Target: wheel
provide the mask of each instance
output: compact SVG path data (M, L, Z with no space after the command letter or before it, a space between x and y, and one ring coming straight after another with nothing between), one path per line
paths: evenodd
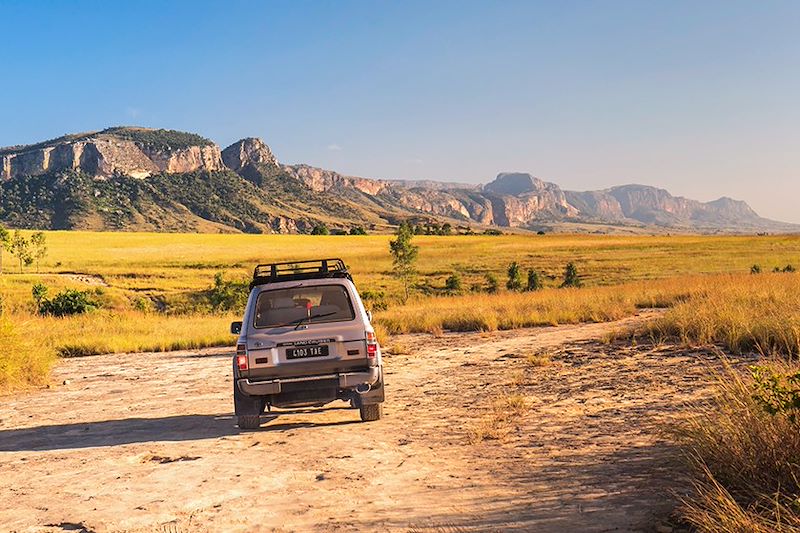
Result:
M259 415L245 415L237 417L238 421L238 425L240 429L256 429L260 427L260 419Z
M382 403L363 405L359 408L361 420L366 422L367 421L374 421L379 420L382 416L382 406Z

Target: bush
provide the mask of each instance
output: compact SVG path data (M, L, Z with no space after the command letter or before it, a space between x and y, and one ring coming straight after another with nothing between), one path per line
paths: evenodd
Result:
M100 302L94 299L92 291L81 291L73 289L66 289L51 299L46 298L47 291L47 287L41 284L35 284L32 290L33 296L37 304L39 314L60 317L86 313L95 310L101 306Z
M462 279L459 273L454 273L447 278L445 283L445 287L449 292L456 293L460 292L462 289Z
M312 228L311 235L328 235L330 234L330 230L328 228L326 224L322 223L316 225Z
M793 273L795 272L795 268L790 264L788 264L781 270L785 273Z
M760 274L762 271L761 266L757 264L753 264L755 265L751 266L750 273L755 275L756 274Z
M507 271L508 275L508 279L506 285L507 289L515 291L521 291L523 287L523 282L522 273L520 268L517 262L512 262L509 266Z
M350 229L349 234L352 235L367 235L367 232L364 227L360 226L355 226Z
M485 289L487 293L496 293L499 288L499 283L496 276L491 273L485 275L486 286Z
M569 262L565 268L564 276L564 280L561 287L580 287L581 283L577 268L573 262Z
M540 277L537 271L530 269L527 274L527 282L526 291L534 291L542 289L543 285Z
M365 306L373 311L380 311L388 309L388 302L384 291L376 290L365 290L360 293L362 301L364 302Z
M243 312L245 306L250 292L249 283L247 280L225 280L222 271L215 274L213 287L210 289L208 298L213 310L219 312L225 312L230 311Z

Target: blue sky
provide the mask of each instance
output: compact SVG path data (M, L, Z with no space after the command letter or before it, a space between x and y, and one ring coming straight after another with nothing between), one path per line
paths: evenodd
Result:
M525 1L148 2L0 1L0 66L0 146L33 142L67 133L127 124L195 131L224 146L244 136L262 136L282 162L303 162L361 176L487 182L501 171L527 171L572 190L596 189L624 183L647 183L705 201L724 195L746 200L763 216L800 223L800 44L800 2L678 1Z

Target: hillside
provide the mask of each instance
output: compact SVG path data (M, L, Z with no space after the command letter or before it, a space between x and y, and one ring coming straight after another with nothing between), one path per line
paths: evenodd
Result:
M13 227L32 228L153 231L284 233L304 233L321 224L343 231L357 225L380 231L403 220L449 222L452 226L585 231L797 232L800 226L762 219L744 202L724 198L708 203L673 196L663 189L639 185L625 185L601 191L573 192L525 173L502 173L485 186L420 180L385 180L349 176L309 165L282 165L264 142L255 138L245 138L222 150L211 141L194 133L134 127L116 127L94 132L67 135L39 143L0 149L0 221Z

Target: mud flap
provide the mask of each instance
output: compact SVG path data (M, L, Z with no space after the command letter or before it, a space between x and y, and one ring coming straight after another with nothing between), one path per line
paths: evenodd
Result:
M385 398L385 393L383 381L382 368L381 371L381 375L378 381L374 384L369 392L357 395L356 402L355 401L356 406L375 404L384 402Z

